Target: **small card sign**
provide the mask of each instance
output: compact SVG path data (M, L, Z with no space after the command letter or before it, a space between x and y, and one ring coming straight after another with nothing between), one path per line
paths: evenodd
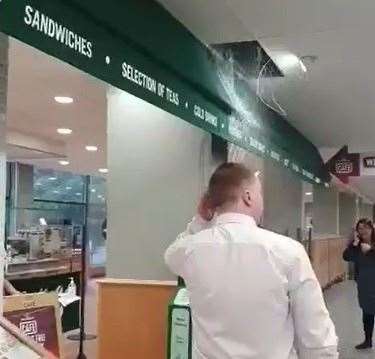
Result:
M57 295L48 293L40 293L36 294L17 295L4 298L4 317L16 326L24 334L43 347L57 358L62 357L61 348L61 338L62 334Z
M31 340L25 335L15 326L7 320L1 316L0 321L0 359L58 359L48 352L42 347L38 345Z

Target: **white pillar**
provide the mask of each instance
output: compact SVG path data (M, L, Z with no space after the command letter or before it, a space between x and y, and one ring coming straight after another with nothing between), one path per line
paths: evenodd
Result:
M164 264L163 252L182 230L195 213L197 202L205 187L207 181L216 164L211 155L211 143L209 134L154 106L121 90L111 89L108 95L108 198L107 276L117 278L146 279L164 280L173 278Z

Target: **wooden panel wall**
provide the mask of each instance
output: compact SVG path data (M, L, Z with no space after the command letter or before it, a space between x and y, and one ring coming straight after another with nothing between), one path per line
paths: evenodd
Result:
M107 279L99 281L98 325L98 359L166 359L167 327L168 304L176 292L176 283L171 282L135 281Z
M342 254L345 248L346 242L344 238L331 238L327 239L316 239L312 241L311 254L311 261L319 281L322 287L326 288L345 276L346 270L346 265L342 258Z

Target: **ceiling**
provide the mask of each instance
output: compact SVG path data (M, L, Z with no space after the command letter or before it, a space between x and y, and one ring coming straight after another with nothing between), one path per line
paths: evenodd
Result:
M106 130L107 117L106 88L105 84L70 66L37 50L15 40L11 39L9 53L9 74L7 116L7 147L9 159L34 164L40 167L66 171L82 174L92 174L99 175L98 168L107 168L106 159L106 145L107 141ZM68 96L74 99L74 103L65 105L59 104L54 100L54 96ZM73 130L72 135L64 136L57 133L57 128L69 128ZM85 150L85 145L94 145L98 147L98 152L89 152ZM70 162L69 166L63 166L58 163L61 158Z
M272 88L278 101L287 112L288 120L310 139L318 147L338 149L344 145L349 145L349 149L360 152L375 151L375 72L371 70L375 49L373 38L375 27L375 2L371 0L352 1L348 0L193 0L186 1L170 0L158 0L166 8L198 37L207 44L223 43L241 41L258 40L286 76L282 79L273 80ZM357 179L352 183L375 201L375 177ZM303 73L299 64L291 64L285 60L291 54L301 57L308 55L317 56L317 61L313 62L306 61L307 73Z

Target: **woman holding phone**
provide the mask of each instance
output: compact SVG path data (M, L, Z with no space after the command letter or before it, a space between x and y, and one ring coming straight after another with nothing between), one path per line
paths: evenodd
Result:
M353 241L349 245L344 252L343 257L345 261L354 262L356 270L356 276L358 291L359 304L363 312L363 323L365 335L365 341L355 347L359 350L372 348L372 340L374 327L375 307L375 232L373 222L368 219L360 219L357 224Z

